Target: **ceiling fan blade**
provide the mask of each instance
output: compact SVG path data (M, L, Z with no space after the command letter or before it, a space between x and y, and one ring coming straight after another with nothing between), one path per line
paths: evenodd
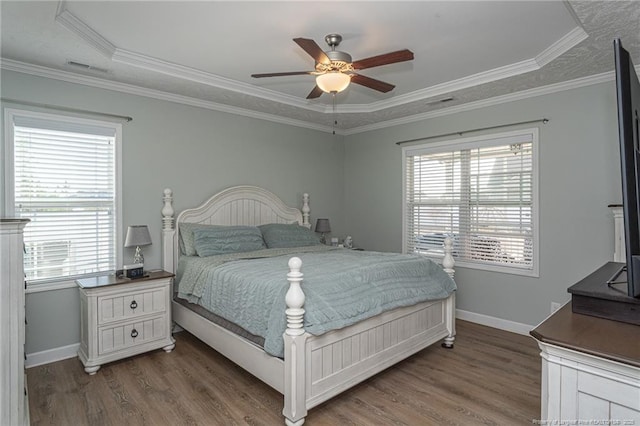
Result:
M292 40L296 43L318 63L327 64L327 65L331 63L330 59L315 41L311 39L299 38L295 38Z
M414 53L407 49L403 49L405 50L400 50L363 59L353 62L352 65L354 69L359 70L394 63L408 61L414 59Z
M322 95L323 91L316 85L312 91L311 91L307 97L307 99L313 99L317 98Z
M250 76L256 78L269 77L289 76L296 75L308 75L312 73L312 71L296 71L292 72L288 72L272 73L253 74Z
M352 74L351 82L362 85L369 88L385 93L391 91L396 86L391 84L378 80L358 74Z

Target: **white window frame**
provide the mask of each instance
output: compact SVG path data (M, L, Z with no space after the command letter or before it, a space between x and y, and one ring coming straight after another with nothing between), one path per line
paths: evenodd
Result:
M55 121L68 124L72 126L88 126L112 128L115 134L115 187L116 195L115 199L116 219L115 241L116 245L116 265L123 265L122 231L123 227L122 201L122 125L118 123L51 113L17 109L6 108L4 116L4 156L5 160L4 185L4 214L10 217L16 214L14 205L15 193L14 170L14 126L16 119L25 118L30 119ZM63 277L58 280L48 280L44 282L27 283L26 293L30 293L76 287L75 277L71 278Z
M498 265L489 263L469 262L454 257L457 267L464 267L481 270L534 277L539 277L539 181L538 158L539 128L530 128L507 132L481 135L467 138L411 145L402 148L403 221L402 234L403 253L407 251L408 226L407 185L407 156L472 149L492 145L491 141L498 139L517 137L530 134L532 143L532 224L533 229L532 236L533 247L532 254L532 268L511 267L507 265ZM424 255L438 261L443 257Z

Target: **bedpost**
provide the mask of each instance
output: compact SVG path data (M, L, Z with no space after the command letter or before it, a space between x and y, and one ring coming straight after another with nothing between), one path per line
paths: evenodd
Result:
M290 271L287 276L290 285L285 297L287 308L285 312L287 317L287 328L284 334L284 358L285 362L284 375L284 403L283 414L285 418L285 423L289 426L299 426L303 424L307 413L306 404L306 393L305 370L306 362L305 358L306 352L305 347L307 335L304 329L303 319L305 310L303 308L305 297L300 285L303 279L301 268L302 263L300 258L292 257L288 264Z
M456 314L455 309L455 292L453 292L446 301L446 327L450 334L444 339L442 346L449 349L453 348L455 337L455 318ZM453 241L451 237L446 237L444 241L444 257L442 263L443 269L453 280L455 272L454 269L455 262L452 254L453 250Z
M309 194L304 192L303 197L303 205L301 210L302 212L303 217L303 221L302 226L306 226L309 230L311 227L310 219Z
M174 210L172 204L173 198L171 189L167 188L163 192L163 202L164 204L161 212L163 217L162 221L163 225L162 230L162 259L163 261L162 266L165 271L173 273L176 272L174 239L176 231L174 225Z
M445 272L453 279L455 271L454 270L455 261L452 255L453 249L453 241L451 237L446 237L444 241L444 257L442 262L442 266Z
M304 333L303 324L303 318L305 310L301 307L304 305L305 297L300 285L302 281L303 274L301 271L301 259L297 257L292 257L288 263L290 271L287 275L287 279L290 285L285 297L285 301L288 308L285 312L287 317L287 325L286 334L294 336L302 335Z

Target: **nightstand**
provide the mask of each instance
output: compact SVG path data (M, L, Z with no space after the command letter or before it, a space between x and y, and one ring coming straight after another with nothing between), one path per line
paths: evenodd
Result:
M78 355L88 374L92 375L96 373L102 364L160 348L169 353L176 345L171 333L171 290L174 274L163 271L153 271L143 278L129 279L110 275L106 275L76 280L80 294L81 330L81 340Z

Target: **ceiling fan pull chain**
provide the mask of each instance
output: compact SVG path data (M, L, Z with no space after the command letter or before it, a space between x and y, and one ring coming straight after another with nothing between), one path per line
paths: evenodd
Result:
M333 135L337 134L335 130L338 123L337 121L336 104L336 96L337 92L331 92L332 96L333 116L333 132L332 130Z

